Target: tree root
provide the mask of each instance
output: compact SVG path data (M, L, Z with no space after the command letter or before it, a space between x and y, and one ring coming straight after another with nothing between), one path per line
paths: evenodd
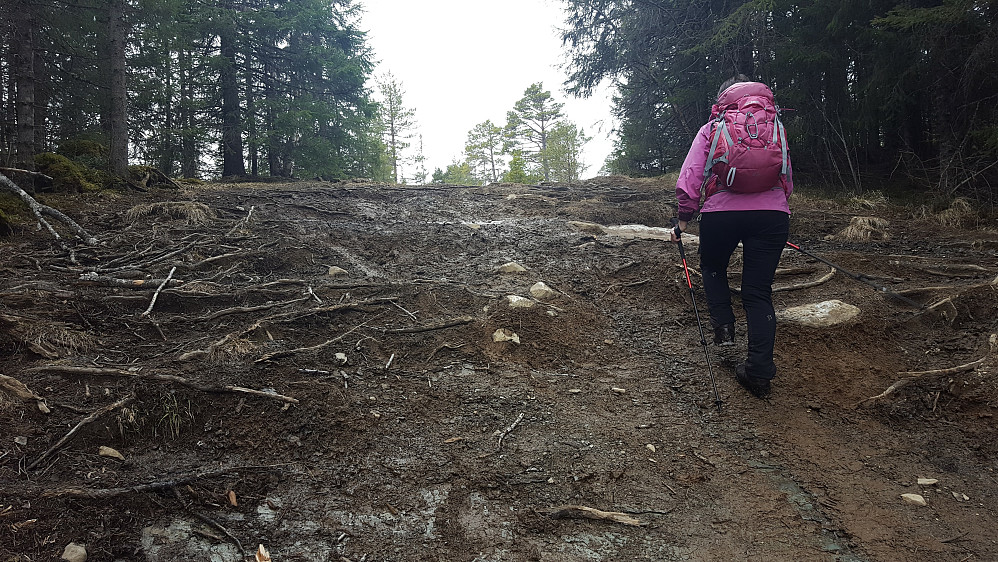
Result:
M112 368L80 367L52 365L29 369L30 372L43 372L59 374L76 375L107 376L131 378L164 382L174 383L208 393L233 393L246 394L276 400L290 404L296 404L300 401L294 398L275 393L230 385L215 387L203 385L179 376L154 373L144 373Z
M556 507L536 510L539 513L543 513L554 519L567 518L579 519L581 518L599 520L606 520L630 526L642 526L647 525L638 519L621 512L610 512L579 505L564 505Z
M47 458L54 452L63 446L85 425L92 422L104 414L126 405L137 397L131 392L129 395L88 415L79 422L64 436L34 461L27 466L27 470L32 470Z
M964 364L948 368L922 371L910 371L898 373L905 377L892 384L880 394L867 398L857 403L857 407L885 398L898 390L919 379L926 376L944 376L956 374L972 370L980 366L994 353L998 350L998 334L992 334L989 338L989 351L985 356L977 360Z

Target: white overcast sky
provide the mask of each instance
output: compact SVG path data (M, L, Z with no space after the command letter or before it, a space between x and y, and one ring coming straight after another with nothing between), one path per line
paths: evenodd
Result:
M558 30L564 23L563 3L559 0L360 0L364 9L360 27L368 33L368 41L378 65L374 75L379 77L390 71L404 88L403 105L414 110L419 134L423 135L427 173L462 159L468 132L476 125L488 119L498 126L505 126L507 113L533 82L541 82L557 101L564 102L564 116L584 129L593 140L586 146L584 161L589 167L582 177L597 176L613 146L610 137L612 126L609 88L604 89L588 99L576 99L562 91L566 75L559 67L565 62Z

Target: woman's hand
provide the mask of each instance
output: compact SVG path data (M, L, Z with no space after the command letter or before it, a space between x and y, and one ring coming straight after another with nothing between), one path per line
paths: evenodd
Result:
M685 232L688 222L686 221L678 221L673 229L670 233L670 238L671 242L679 242L679 236L677 236L677 229L680 233Z

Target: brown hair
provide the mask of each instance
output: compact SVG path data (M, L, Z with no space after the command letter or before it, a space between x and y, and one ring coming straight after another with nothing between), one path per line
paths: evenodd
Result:
M748 77L743 74L739 73L734 76L728 79L722 83L719 89L717 95L718 99L724 91L731 86L736 83L743 82L747 82L751 81Z

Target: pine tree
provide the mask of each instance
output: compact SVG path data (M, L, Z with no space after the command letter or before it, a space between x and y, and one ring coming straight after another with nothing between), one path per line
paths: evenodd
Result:
M542 83L534 83L525 90L523 98L517 101L513 109L507 113L506 133L509 139L508 151L516 148L522 151L523 155L538 166L545 181L550 180L550 166L546 152L548 136L552 127L562 116L563 103L555 102L550 92L543 90Z

